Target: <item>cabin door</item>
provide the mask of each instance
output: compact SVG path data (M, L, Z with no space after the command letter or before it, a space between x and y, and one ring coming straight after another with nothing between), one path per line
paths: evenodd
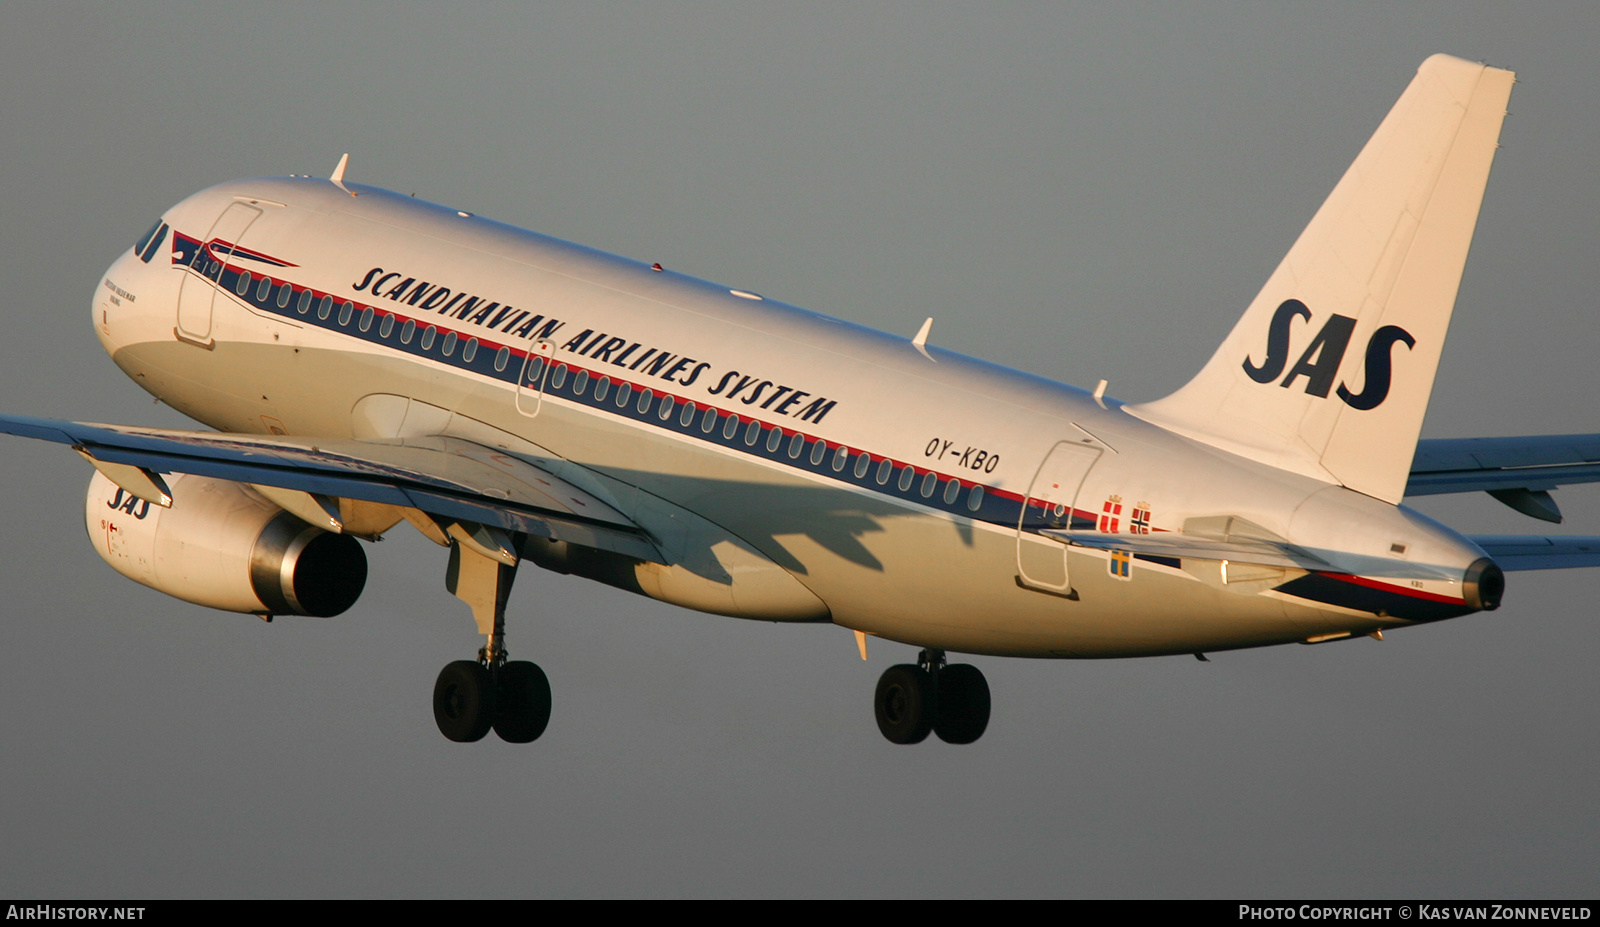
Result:
M179 293L175 333L179 339L204 347L210 347L213 342L212 335L213 306L225 266L250 226L261 214L261 210L241 202L233 202L223 212L212 226L191 265L193 272L185 274Z
M1064 440L1056 443L1041 463L1024 499L1017 528L1017 561L1019 582L1026 587L1066 595L1072 592L1067 558L1068 544L1038 534L1041 528L1071 529L1075 507L1080 490L1090 470L1102 454L1102 448L1091 443Z

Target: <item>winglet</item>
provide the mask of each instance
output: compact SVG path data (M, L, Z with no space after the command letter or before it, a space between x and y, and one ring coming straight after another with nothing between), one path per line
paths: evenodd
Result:
M358 195L346 187L343 182L345 173L348 165L349 153L344 153L330 177L331 182L337 186L342 190L352 196Z

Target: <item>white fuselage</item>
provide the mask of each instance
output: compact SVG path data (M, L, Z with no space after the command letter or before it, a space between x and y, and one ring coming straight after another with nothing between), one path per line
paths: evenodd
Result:
M378 440L450 430L512 451L564 459L598 474L616 503L660 537L685 512L741 541L808 593L770 606L732 582L733 605L714 607L643 581L639 591L707 610L775 620L823 620L895 640L956 651L1025 656L1098 657L1183 653L1325 638L1465 614L1462 575L1484 553L1464 538L1408 509L1212 448L1126 414L1118 401L912 341L384 191L301 177L235 181L197 194L169 210L160 247L113 263L94 299L94 323L108 354L145 389L191 417L228 432ZM1230 519L1317 554L1332 569L1307 571L1063 546L1034 530L1045 525L1129 535L1214 525Z

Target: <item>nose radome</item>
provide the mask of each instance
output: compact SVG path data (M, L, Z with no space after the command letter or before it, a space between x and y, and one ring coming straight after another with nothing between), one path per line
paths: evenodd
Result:
M1462 583L1463 597L1467 605L1472 608L1484 611L1491 611L1499 608L1505 587L1505 579L1503 571L1489 558L1480 558L1472 563L1466 570Z

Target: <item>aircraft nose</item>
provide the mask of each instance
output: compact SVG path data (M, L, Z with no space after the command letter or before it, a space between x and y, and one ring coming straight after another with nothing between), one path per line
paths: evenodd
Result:
M162 302L162 288L170 283L171 276L154 273L152 269L167 266L166 258L158 257L169 240L170 227L164 220L158 220L131 248L119 255L106 270L97 286L91 304L92 319L95 331L104 349L113 356L131 337L130 327L141 321L141 312Z
M1468 606L1477 610L1490 611L1498 609L1505 587L1505 577L1501 569L1490 558L1479 558L1470 565L1465 572L1462 586L1464 598Z

